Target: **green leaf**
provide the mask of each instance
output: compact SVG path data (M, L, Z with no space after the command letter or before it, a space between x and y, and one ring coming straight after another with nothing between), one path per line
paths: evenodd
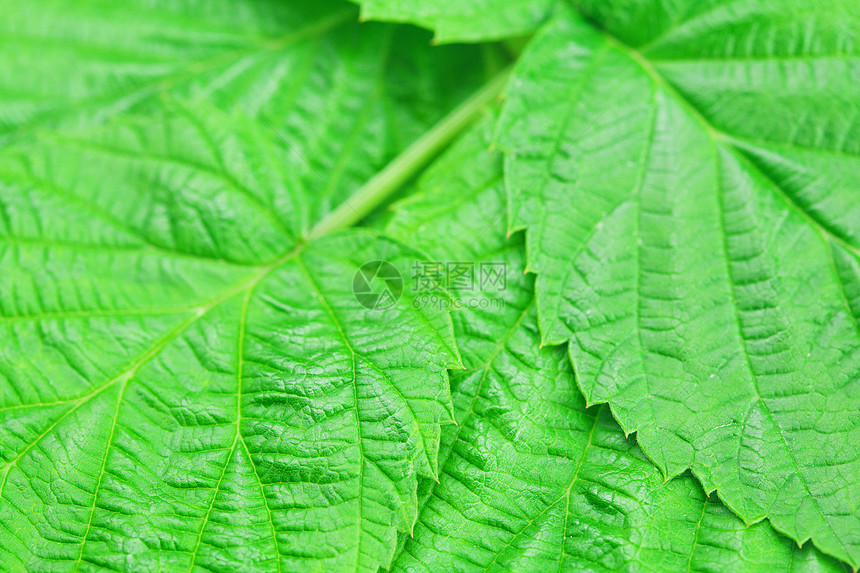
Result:
M402 0L351 0L361 5L361 16L363 20L378 20L410 23L425 27L435 31L434 41L438 43L463 42L476 42L501 39L524 35L533 32L549 17L557 0L460 0L454 3L443 0L406 1Z
M471 133L434 166L418 185L418 193L398 206L387 232L422 246L434 261L502 262L507 265L507 290L499 293L492 288L454 291L464 307L453 312L457 338L463 353L465 372L452 371L451 381L458 426L443 429L440 481L427 497L414 532L395 561L392 571L535 571L845 571L846 567L807 544L803 549L775 532L767 521L748 527L714 497L707 497L694 477L686 475L664 483L663 477L631 440L627 440L606 406L585 407L564 348L540 347L532 278L523 275L524 251L521 235L504 240L505 196L500 158L486 152L489 121ZM472 308L470 301L491 300L502 298L504 308Z
M545 344L569 343L578 382L589 404L608 402L625 431L636 431L640 445L668 477L689 469L748 523L768 517L776 528L799 542L812 538L819 548L856 566L860 563L860 424L860 194L860 15L851 1L670 2L654 0L577 3L586 19L572 11L547 26L527 49L513 77L497 137L505 152L510 198L510 229L528 229L528 270L538 273L536 286L541 334Z
M4 6L0 120L5 144L0 154L0 538L0 569L35 571L228 571L375 571L392 560L398 531L408 531L417 517L418 479L437 476L440 426L451 423L452 407L446 369L460 366L447 311L414 307L408 282L394 307L368 310L353 292L357 270L369 261L386 260L406 276L419 253L364 228L306 239L327 215L485 78L477 48L431 49L425 32L351 23L353 8L331 1L292 7L281 2L133 2L121 7L94 1L72 3L38 1ZM388 284L376 277L370 285L379 291Z
M8 225L2 232L2 354L0 358L0 524L0 560L31 570L117 568L130 561L134 570L243 567L292 571L315 565L330 570L374 570L391 559L398 530L408 530L415 520L417 479L436 475L439 426L450 420L451 406L445 369L459 364L445 310L411 308L408 287L400 303L384 311L363 308L351 290L356 270L370 260L388 261L406 275L418 254L368 231L353 230L307 243L296 241L289 220L268 219L278 206L313 199L249 180L248 165L233 162L235 174L212 159L229 152L252 163L264 155L273 165L288 152L266 143L256 126L211 132L210 149L194 137L200 124L213 121L212 112L118 123L90 136L24 147L2 156L3 199Z

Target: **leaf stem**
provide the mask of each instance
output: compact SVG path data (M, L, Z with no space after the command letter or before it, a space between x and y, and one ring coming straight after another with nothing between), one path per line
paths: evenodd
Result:
M482 109L502 92L510 74L510 67L498 74L422 136L372 178L352 196L325 217L309 231L307 239L312 240L332 232L352 226L372 211L388 196L396 190L432 159L464 129L475 120Z

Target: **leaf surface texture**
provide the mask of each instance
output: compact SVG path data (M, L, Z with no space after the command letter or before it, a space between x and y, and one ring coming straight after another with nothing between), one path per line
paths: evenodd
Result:
M4 65L0 71L0 262L0 569L43 571L307 571L375 571L394 556L398 531L408 531L417 516L418 479L436 476L439 431L453 416L446 369L460 364L447 311L411 308L408 283L399 305L384 311L366 310L351 292L356 270L368 261L387 260L406 275L419 253L367 229L343 231L311 242L303 239L311 228L485 79L479 50L471 47L431 49L427 32L375 24L358 25L356 7L345 3L211 2L45 2L7 2L0 24Z
M856 445L860 439L860 319L857 302L860 273L860 14L852 2L748 1L679 2L620 0L609 2L581 2L545 28L526 51L512 79L496 138L506 153L510 227L528 229L528 269L538 274L536 288L542 341L549 344L568 342L581 390L590 404L608 402L625 431L634 431L648 456L670 477L689 468L748 523L768 516L776 528L800 542L811 538L822 550L856 565L860 562L860 459Z
M846 571L844 565L822 554L809 543L802 548L774 531L767 520L748 527L713 496L707 497L696 479L688 474L667 482L630 437L628 441L605 405L586 409L564 348L541 346L532 276L524 275L525 257L522 234L504 240L506 200L500 155L487 153L491 122L486 122L458 144L423 177L414 196L399 204L387 230L392 236L407 238L428 251L431 260L448 261L502 262L507 265L508 286L502 294L492 287L454 291L463 307L454 311L455 333L463 353L465 371L452 370L451 384L458 426L443 429L440 482L429 491L412 538L408 538L392 569L399 572L564 571ZM472 307L470 301L503 297L504 309Z

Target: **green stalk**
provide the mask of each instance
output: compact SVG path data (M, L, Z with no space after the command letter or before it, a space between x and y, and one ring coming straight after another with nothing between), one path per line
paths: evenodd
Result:
M309 232L307 239L312 240L332 232L350 227L358 222L372 211L438 154L443 149L464 129L477 118L481 110L500 94L506 83L511 69L506 69L496 76L433 127L372 178L352 196L325 217Z

